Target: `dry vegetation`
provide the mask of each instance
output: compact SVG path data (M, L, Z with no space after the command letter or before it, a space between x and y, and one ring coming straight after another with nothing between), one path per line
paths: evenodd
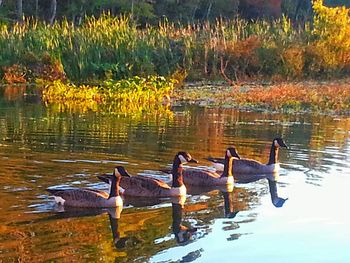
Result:
M49 85L50 101L72 99L94 93L95 87L79 85L74 90L75 96L61 98L61 94L70 94L74 85L68 84L63 93L59 94L65 80L69 82L100 83L135 77L164 76L170 79L203 80L225 80L230 86L238 86L243 81L262 80L279 80L283 81L313 79L319 80L343 78L350 73L350 10L344 7L331 8L324 6L322 0L314 0L313 5L314 13L313 22L300 26L293 26L289 18L273 21L261 21L249 22L241 19L227 20L217 20L216 23L176 24L163 21L157 26L149 26L140 29L129 17L116 17L106 14L98 18L88 17L82 25L78 27L66 21L51 26L41 22L29 20L12 26L0 25L0 75L6 83L32 83L40 80L46 82L61 80L59 85ZM272 109L284 109L293 108L297 110L307 109L346 112L349 108L349 88L344 84L313 87L306 84L280 84L270 87L240 88L228 96L234 105L262 106ZM109 92L119 92L109 97L131 96L123 101L132 105L132 101L140 102L139 98L143 96L159 96L156 100L160 102L165 94L156 92L150 95L149 90L144 94L138 92L143 88L138 88L135 96L134 86L122 85L123 91L114 88L115 81L108 85ZM53 92L52 87L58 88Z
M226 85L212 85L204 84L200 88L189 85L182 89L177 90L174 95L176 101L199 104L205 106L217 106L232 107L278 111L287 112L301 112L306 111L330 113L341 114L350 114L350 86L347 80L342 81L324 82L307 81L295 83L262 84L252 83L247 83L234 87L230 87Z

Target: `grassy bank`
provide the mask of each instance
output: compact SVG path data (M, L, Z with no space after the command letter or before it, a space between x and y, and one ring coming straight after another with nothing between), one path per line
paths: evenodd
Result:
M233 100L235 105L254 105L259 107L264 105L268 108L320 109L342 111L349 108L349 94L345 85L340 90L330 84L329 88L315 89L300 85L282 86L274 89L261 86L257 89L246 89L238 83L255 80L283 81L315 79L334 79L348 75L350 71L350 11L344 7L330 8L324 6L321 0L315 0L313 4L314 14L313 21L302 25L295 25L286 17L276 21L246 21L238 18L233 20L218 20L214 23L180 24L169 23L165 20L158 25L140 28L128 17L116 17L106 14L98 18L86 17L83 24L79 26L63 21L50 25L29 18L21 24L8 25L0 23L0 77L4 83L45 83L44 98L47 103L62 102L88 109L100 108L104 105L127 105L132 111L143 112L151 105L157 105L171 92L175 80L223 80L235 87L235 91L226 98ZM168 79L161 83L158 90L159 78L150 76L163 76ZM282 99L275 94L283 94Z
M315 78L336 77L350 72L350 32L349 9L339 7L335 8L328 8L322 5L322 0L317 0L313 6L315 15L312 24L293 26L288 17L277 21L260 21L250 22L238 19L228 21L219 20L215 23L175 24L164 21L155 27L151 26L141 29L127 17L113 17L107 14L99 18L87 17L82 25L78 27L64 20L51 26L28 18L23 24L16 24L12 26L0 25L0 73L6 82L32 81L38 77L51 80L67 78L72 81L86 82L110 79L121 79L137 76L145 77L151 75L169 76L179 69L188 74L188 80L203 79L225 79L230 82L245 79L261 78L276 79Z

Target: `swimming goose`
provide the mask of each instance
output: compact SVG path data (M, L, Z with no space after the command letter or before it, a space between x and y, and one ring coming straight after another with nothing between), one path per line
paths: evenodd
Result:
M183 182L183 169L182 164L186 163L191 162L197 163L197 161L191 157L191 155L186 152L178 152L175 156L173 163L172 176L172 183L171 187L163 181L156 179L148 177L137 175L139 176L130 176L124 168L123 166L117 166L114 171L114 175L115 174L121 175L121 180L120 185L123 189L122 191L124 195L129 196L157 197L165 197L186 195L186 188ZM103 181L110 180L108 175L102 175L97 177Z
M119 185L121 178L120 174L116 174L110 177L110 188L109 195L105 192L99 190L82 188L83 189L52 189L48 188L47 191L55 197L55 201L59 204L66 206L77 207L87 207L91 208L106 207L122 207L123 203L122 199L119 194Z
M234 174L265 174L277 172L279 171L280 166L278 162L278 157L279 147L288 148L282 138L274 138L272 142L269 158L268 164L263 164L258 161L250 159L246 159L242 158L235 160L232 170ZM214 165L217 170L223 170L223 158L207 158L214 163Z
M190 168L184 169L183 174L184 179L184 183L190 185L205 186L218 185L222 185L233 184L234 180L232 174L232 166L234 166L236 161L239 157L234 147L228 147L225 153L224 166L224 172L220 175L216 173L211 172L197 169Z

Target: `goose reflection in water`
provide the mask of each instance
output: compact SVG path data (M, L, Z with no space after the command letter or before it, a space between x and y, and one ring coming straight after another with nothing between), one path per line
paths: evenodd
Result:
M177 200L172 200L172 230L174 235L177 242L177 243L182 245L186 244L190 241L192 236L197 230L197 228L188 227L182 224L183 216L183 212L184 204L186 200L185 196L184 198L180 198Z
M118 225L121 214L123 207L101 208L88 208L90 209L85 208L69 207L61 205L56 205L55 210L55 214L46 218L40 220L46 221L49 220L54 220L72 218L92 217L107 213L108 215L111 229L113 238L113 243L116 248L119 249L125 248L127 244L132 243L139 243L135 238L125 237L120 238L120 233L118 229Z
M172 207L172 231L175 237L177 243L183 245L188 244L192 239L193 234L197 232L197 228L188 227L182 224L183 217L183 213L184 205L186 201L186 196L177 196L165 198L153 198L155 197L144 198L128 196L124 196L124 204L127 206L139 207L154 206L162 204L171 203ZM120 246L124 239L119 239L122 240L115 244ZM126 243L130 243L128 239ZM113 231L115 233L117 232Z
M269 187L269 191L271 196L271 201L274 206L279 208L283 206L285 202L289 198L282 198L278 196L277 187L277 182L279 178L279 174L280 173L276 172L275 173L265 174L258 174L254 175L246 174L234 174L235 179L238 183L245 184L254 182L259 180L266 179L268 180Z
M227 218L235 218L239 211L235 211L234 206L234 195L233 191L228 192L226 191L221 191L222 195L224 199L224 216Z
M288 198L282 198L278 196L277 185L277 181L273 179L269 178L267 178L269 186L269 190L271 197L272 204L276 207L279 208L283 206L286 200L287 202Z

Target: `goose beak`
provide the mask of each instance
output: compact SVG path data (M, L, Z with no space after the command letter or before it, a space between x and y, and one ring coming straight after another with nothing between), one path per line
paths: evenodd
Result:
M192 159L187 162L191 163L198 163L198 161L192 158Z
M102 175L98 175L97 178L103 182L109 184L110 184L111 176L106 174Z
M278 141L278 145L281 147L283 147L289 149L289 148L284 141L285 140L280 139L282 140Z

